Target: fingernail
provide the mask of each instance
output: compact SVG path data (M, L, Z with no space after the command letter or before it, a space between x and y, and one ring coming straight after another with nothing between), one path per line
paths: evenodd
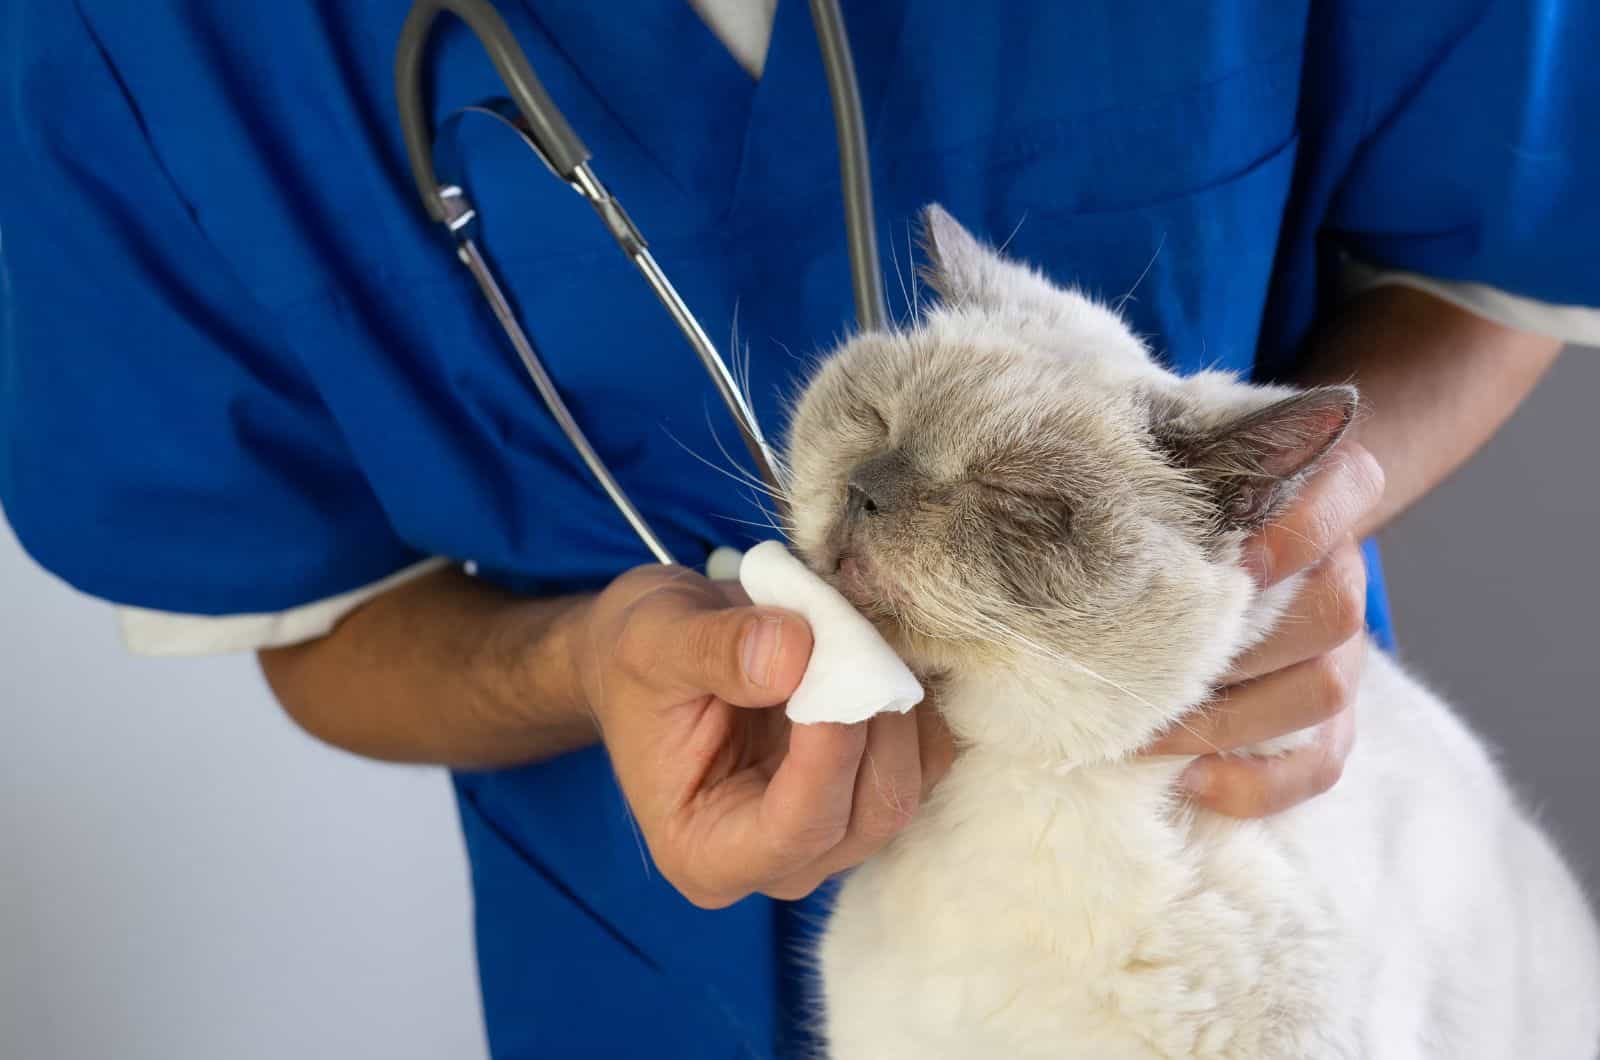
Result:
M746 678L762 689L772 688L773 673L777 659L783 620L778 617L764 617L748 630L744 637L742 652L743 666Z
M1189 796L1201 796L1208 790L1210 778L1210 768L1208 763L1202 758L1191 763L1180 776L1177 786Z

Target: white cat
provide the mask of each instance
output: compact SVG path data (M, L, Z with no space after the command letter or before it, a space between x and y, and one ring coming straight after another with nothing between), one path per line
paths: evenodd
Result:
M1521 1058L1590 1060L1600 1048L1600 943L1582 894L1552 846L1518 807L1483 747L1446 707L1374 646L1355 699L1360 738L1332 792L1266 821L1236 821L1189 809L1171 790L1186 760L1132 754L1202 700L1233 657L1273 624L1294 586L1260 594L1239 564L1239 543L1292 496L1299 478L1337 441L1356 409L1351 388L1262 389L1213 372L1181 379L1160 368L1114 313L985 248L936 207L926 216L931 281L943 301L905 331L855 337L823 365L797 405L789 446L795 544L852 598L931 685L963 752L908 829L845 881L820 949L826 1039L834 1060L933 1060L937 1058Z

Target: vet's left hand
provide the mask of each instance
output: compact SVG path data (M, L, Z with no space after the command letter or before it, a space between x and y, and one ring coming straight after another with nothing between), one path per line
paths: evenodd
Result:
M1224 689L1146 751L1154 755L1201 755L1183 776L1182 784L1197 804L1234 817L1262 817L1282 811L1331 788L1338 781L1355 736L1351 704L1363 664L1366 574L1353 531L1382 495L1384 476L1372 454L1355 442L1345 442L1334 450L1288 510L1247 543L1247 561L1266 587L1304 570L1307 575L1285 615L1267 638L1236 661ZM1212 752L1241 748L1316 725L1314 741L1301 748L1273 758L1224 757Z

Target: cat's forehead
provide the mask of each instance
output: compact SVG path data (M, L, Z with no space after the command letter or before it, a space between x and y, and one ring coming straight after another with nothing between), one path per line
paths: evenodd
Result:
M1070 401L1074 392L1132 393L1140 383L1165 374L1149 357L1143 345L1114 317L1098 315L1062 319L997 315L967 311L944 311L931 314L916 328L901 335L887 361L911 396L953 401L957 389L971 392L974 398L990 401L1009 397L1018 386L1038 385L1047 388L1027 396L1032 402ZM867 356L878 356L869 346Z
M973 462L1018 467L1032 457L1069 450L1090 455L1124 443L1136 420L1140 379L1148 374L1149 362L1130 360L1127 349L1101 350L1087 344L1074 348L1000 330L930 327L901 336L892 343L859 351L871 370L849 373L868 390L863 395L893 422L898 441L912 448L937 471L953 473Z

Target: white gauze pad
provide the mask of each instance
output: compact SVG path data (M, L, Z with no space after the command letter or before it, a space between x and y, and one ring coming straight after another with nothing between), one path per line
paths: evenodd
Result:
M873 627L844 597L805 566L779 541L766 541L746 551L739 567L739 580L755 605L782 607L797 612L807 620L813 636L813 648L807 670L787 706L787 717L795 723L860 723L884 711L907 712L925 696L918 680Z

